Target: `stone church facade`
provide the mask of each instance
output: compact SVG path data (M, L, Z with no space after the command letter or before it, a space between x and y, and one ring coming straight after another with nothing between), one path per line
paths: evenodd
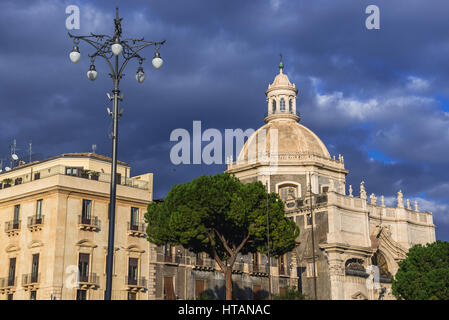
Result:
M229 161L226 172L234 175L244 183L259 181L266 185L269 192L277 192L285 203L286 215L300 227L300 233L296 248L291 252L278 258L272 258L270 265L265 255L257 254L238 257L233 273L234 299L266 299L269 292L275 294L284 292L287 287L296 287L311 298L339 300L362 299L394 299L391 290L391 277L397 272L399 260L404 259L409 248L416 244L424 244L435 241L435 228L431 212L420 212L416 202L412 208L408 199L404 204L402 191L398 191L395 207L386 207L383 196L378 199L373 193L368 197L364 182L360 183L359 194L354 196L352 186L346 190L346 176L349 171L345 168L343 155L331 156L326 147L316 134L300 123L296 110L297 89L283 72L283 65L281 61L280 71L266 91L268 110L264 125L248 139L235 162ZM150 244L150 278L155 279L150 285L150 299L195 299L204 291L214 298L223 299L225 294L223 274L209 257L193 254L180 247L157 247ZM271 274L271 289L269 279L268 267Z

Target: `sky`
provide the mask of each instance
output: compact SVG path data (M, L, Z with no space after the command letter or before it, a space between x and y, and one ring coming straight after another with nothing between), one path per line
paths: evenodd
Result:
M90 152L92 143L97 145L97 153L111 155L111 120L106 111L110 104L105 94L113 89L106 62L96 61L98 79L93 83L85 76L91 62L86 55L94 51L82 42L80 46L82 58L78 64L71 63L68 56L73 46L66 27L66 6L75 5L80 8L80 29L70 31L78 36L93 33L113 34L115 6L119 5L124 36L167 42L160 50L165 65L157 70L150 65L154 52L152 47L143 50L146 81L139 85L134 78L139 62L130 61L120 85L124 100L120 107L125 110L119 125L119 159L132 165L132 176L153 171L155 198L163 198L174 184L186 182L202 174L213 174L225 171L225 165L173 165L170 160L170 151L175 143L170 141L170 133L180 127L192 132L193 121L201 121L202 129L256 129L262 126L267 108L264 91L278 72L279 54L283 53L284 71L299 90L297 104L302 124L313 130L325 144L332 155L343 154L348 172L347 181L358 196L359 184L363 179L368 194L384 195L388 203L393 204L397 191L402 190L405 199L417 200L421 210L433 211L437 239L449 241L449 37L448 2L444 0L423 1L417 0L374 1L332 0L266 0L244 1L225 0L77 1L40 1L2 0L0 14L0 95L0 158L7 158L11 142L16 138L19 155L26 156L28 142L32 141L34 152L44 157L73 152ZM380 13L380 29L368 30L365 25L367 5L377 5Z

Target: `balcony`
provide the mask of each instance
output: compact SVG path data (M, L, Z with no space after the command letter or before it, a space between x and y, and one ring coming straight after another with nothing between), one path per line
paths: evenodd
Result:
M22 275L22 285L25 289L26 290L33 290L37 289L40 282L40 273L29 273L31 274L26 274Z
M9 237L10 236L18 235L21 227L21 220L12 220L14 221L9 221L5 223L5 231Z
M79 285L80 289L84 290L88 289L92 289L99 286L99 277L95 274L97 273L93 273L89 274L80 274L79 277Z
M31 232L41 230L43 225L44 220L44 216L37 217L35 216L30 216L32 217L28 217L28 225L27 223L28 228Z
M235 262L233 266L232 273L238 274L242 274L244 271L244 263L242 262Z
M196 257L193 269L195 270L208 271L214 271L215 269L215 264L216 264L215 260L208 258L202 258Z
M16 287L17 279L16 277L6 277L4 278L0 278L0 293L5 294L9 294L14 292Z
M266 264L250 264L249 267L250 267L249 274L255 276L259 276L263 277L268 276L268 265Z
M134 293L135 292L141 292L145 290L147 286L147 281L145 277L139 277L137 278L125 276L125 282L126 290L127 290Z
M138 223L136 224L128 222L128 226L127 231L128 229L128 235L136 237L146 237L146 227L145 223Z
M100 227L101 221L96 216L86 217L79 215L78 226L78 227L80 230L91 231L96 231L100 229Z

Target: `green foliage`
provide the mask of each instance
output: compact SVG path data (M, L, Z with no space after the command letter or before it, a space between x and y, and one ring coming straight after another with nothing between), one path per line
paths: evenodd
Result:
M201 176L188 183L175 185L167 195L162 203L150 203L145 218L148 224L147 231L149 241L159 246L168 243L172 245L180 245L194 252L206 252L213 258L213 248L217 254L218 258L223 261L228 259L236 253L267 252L267 195L264 185L260 182L243 184L233 176L225 173L212 176ZM284 216L284 205L277 194L271 193L269 197L270 243L272 256L280 255L292 250L295 245L295 240L299 234L299 230L295 223ZM233 253L229 254L229 248Z
M307 296L304 294L298 291L296 287L287 287L284 294L276 294L272 295L272 299L275 300L307 300Z
M205 291L201 292L199 296L195 299L198 300L213 300L211 296Z
M449 300L449 242L441 241L437 241L424 246L420 245L416 245L410 249L405 260L399 262L399 269L394 278L392 284L392 291L397 299L412 300Z

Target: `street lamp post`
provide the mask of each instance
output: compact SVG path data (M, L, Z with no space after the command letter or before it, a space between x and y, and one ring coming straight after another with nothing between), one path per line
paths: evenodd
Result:
M92 81L96 79L98 74L95 67L95 57L101 57L105 59L111 71L110 75L113 81L114 89L112 90L113 96L107 94L110 101L113 101L113 111L108 113L112 116L113 122L112 145L112 158L110 192L109 219L108 248L106 266L106 281L105 300L111 300L114 245L116 195L117 161L118 121L123 112L118 113L119 100L123 102L123 95L119 96L120 92L119 85L120 80L123 76L124 69L130 60L134 58L139 59L139 66L136 75L136 79L140 84L145 80L145 76L142 65L144 58L137 53L149 45L155 45L155 53L152 63L157 70L162 66L163 62L158 51L165 41L157 42L144 40L144 38L129 38L121 39L122 29L121 24L122 18L119 17L117 6L114 22L115 29L112 37L107 35L95 34L92 33L87 36L75 36L69 33L70 38L74 40L74 46L69 56L72 62L76 63L80 60L81 56L78 44L82 40L92 46L96 51L89 56L91 60L91 65L87 74L88 79ZM118 59L121 55L122 59Z

